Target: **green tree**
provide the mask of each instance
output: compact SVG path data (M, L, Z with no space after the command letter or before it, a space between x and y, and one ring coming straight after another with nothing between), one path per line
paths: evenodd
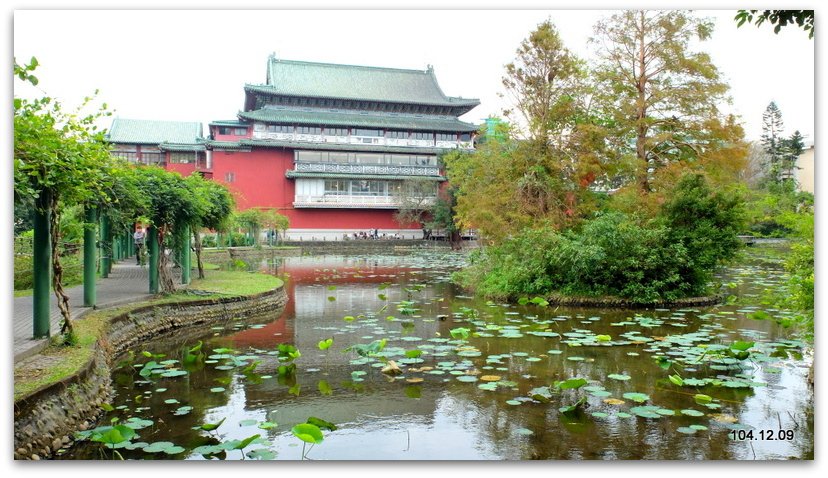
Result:
M167 266L168 260L165 249L177 247L175 243L171 243L169 239L185 227L200 223L200 219L204 217L208 207L203 195L196 190L177 172L170 172L155 166L143 166L133 169L139 176L139 187L144 195L148 200L146 215L157 232L159 282L162 293L171 293L175 290L175 286Z
M424 178L410 178L402 181L395 195L399 203L399 207L394 214L394 220L403 227L405 227L415 224L419 226L424 224L427 217L431 214L437 190L436 182L430 179Z
M272 208L262 208L260 211L260 221L263 227L272 232L275 231L277 234L277 241L280 240L279 237L284 237L286 230L290 227L289 218L288 217L277 212L277 210Z
M684 280L695 285L697 292L710 280L717 267L732 259L741 246L738 234L743 230L745 222L743 199L736 194L720 190L713 190L703 174L695 173L686 173L679 180L672 191L667 202L662 206L658 221L669 229L668 242L682 245L691 259L680 273Z
M606 177L608 156L602 120L590 107L591 86L588 82L583 63L564 46L555 27L547 20L539 25L518 47L515 61L508 64L502 81L513 108L504 112L515 121L508 125L501 123L498 129L489 120L478 149L471 155L453 154L445 158L450 183L454 185L457 198L456 213L461 227L478 229L486 241L497 242L526 227L548 227L559 229L571 226L588 214L594 204L594 194L590 189L599 180ZM514 137L521 129L517 124L522 124L527 131L519 140ZM497 131L496 141L490 140Z
M528 129L528 138L546 148L552 141L560 145L564 131L572 127L573 112L579 99L578 91L583 76L583 66L581 61L565 47L555 27L549 19L542 23L523 40L516 52L516 59L505 66L506 74L501 80L507 94L514 107L505 111L505 115L514 125L525 124Z
M784 129L784 123L782 118L782 114L775 102L771 101L762 116L762 134L759 140L763 146L769 161L766 167L767 173L766 177L770 182L779 183L781 180L782 164L784 153L784 142L782 136Z
M60 102L48 96L35 99L14 98L14 195L16 204L23 204L49 216L52 253L52 284L63 319L61 333L70 336L73 332L68 297L63 289L63 267L61 261L61 214L65 207L98 203L110 205L116 204L116 198L110 195L112 184L111 170L117 167L111 160L108 148L95 124L101 118L110 115L105 104L91 113L83 113L90 107L95 97L87 97L76 111L66 112ZM15 61L13 67L14 77L37 86L39 80L32 74L39 65L35 57L27 65L21 66Z
M256 247L260 247L259 238L263 225L261 211L255 208L250 208L243 211L237 212L234 217L236 222L248 231L253 236L253 245Z
M455 219L457 202L456 188L450 184L439 191L434 205L431 210L431 218L425 225L430 229L443 231L450 242L453 249L459 249L461 239L461 228L457 223Z
M608 120L608 138L619 152L634 159L635 167L631 174L636 180L641 191L647 193L651 191L651 182L657 169L675 162L693 161L716 142L708 128L710 120L719 117L718 105L724 100L728 88L707 53L690 49L694 42L709 39L714 23L708 19L699 19L684 11L621 11L597 23L591 43L597 47L599 62L594 72L597 83L595 98Z
M739 10L734 18L737 22L737 27L741 27L745 23L754 24L758 27L766 22L771 25L774 25L774 33L778 34L781 29L786 26L795 24L809 34L809 39L813 39L814 33L814 10Z
M783 140L782 172L783 176L789 180L795 188L795 174L794 172L797 168L796 164L799 157L802 153L804 149L804 139L800 132L797 129L790 137Z
M189 188L199 197L204 207L202 215L197 218L197 223L190 226L193 236L193 244L196 254L198 278L202 280L205 276L202 258L202 244L200 230L202 228L218 231L226 229L234 207L234 200L232 195L225 185L204 179L200 174L192 174L185 179Z

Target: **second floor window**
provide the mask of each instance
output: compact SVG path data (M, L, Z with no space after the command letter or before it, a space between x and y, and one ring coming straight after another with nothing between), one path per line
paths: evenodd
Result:
M325 130L325 134L331 136L348 136L348 128L338 128L326 127Z
M353 135L356 136L379 137L383 136L383 132L381 130L369 129L353 129Z
M267 132L274 133L292 133L294 129L292 125L274 125L270 124L272 125L267 125Z
M322 134L322 128L313 126L296 126L296 133L301 134L309 134L318 135Z
M429 132L413 132L411 135L411 139L422 140L432 140L435 138L434 137L433 133Z

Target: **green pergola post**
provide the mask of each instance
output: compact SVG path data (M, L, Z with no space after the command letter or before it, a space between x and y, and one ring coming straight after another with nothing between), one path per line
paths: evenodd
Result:
M101 214L101 234L100 241L102 250L101 253L101 275L103 278L107 278L111 270L112 254L111 228L109 219L105 214Z
M114 266L114 264L120 261L121 257L121 248L120 235L116 233L117 234L113 234L111 243L113 252L113 258L112 262Z
M149 293L153 294L157 294L159 290L158 270L159 252L157 237L158 235L157 230L154 226L150 226L147 230L146 243L148 248L149 262Z
M34 235L33 240L33 338L50 337L50 298L51 260L50 213L47 206L50 202L49 194L43 191L36 201L33 216Z
M180 260L182 274L181 279L182 284L190 284L191 262L191 257L190 250L191 238L189 226L185 226L183 236L181 251L181 262Z
M87 206L85 211L84 246L83 255L83 275L84 307L94 307L96 303L96 234L97 216L95 208Z

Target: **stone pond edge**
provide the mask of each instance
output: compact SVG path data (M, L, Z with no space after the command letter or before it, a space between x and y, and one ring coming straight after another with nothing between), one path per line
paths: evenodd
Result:
M89 428L101 414L101 405L111 397L111 368L113 359L138 344L173 331L227 321L243 314L260 314L279 310L286 305L288 299L284 284L277 288L253 295L142 306L128 310L109 319L103 332L94 345L93 354L89 361L72 375L58 382L46 385L14 402L14 460L45 459L73 441L73 432Z

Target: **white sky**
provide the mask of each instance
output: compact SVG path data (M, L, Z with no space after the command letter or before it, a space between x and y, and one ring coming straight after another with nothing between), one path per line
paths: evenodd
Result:
M611 12L606 10L552 10L421 11L238 11L85 10L79 11L17 10L14 14L13 53L20 63L35 55L42 66L36 71L42 91L71 104L99 89L99 98L123 118L194 121L233 119L243 106L243 84L264 83L267 57L272 52L285 59L418 69L433 65L442 90L448 95L479 98L482 104L461 119L475 123L490 115L499 115L505 105L498 95L505 64L513 60L519 43L547 16L557 25L567 47L583 57L593 54L586 43L597 20ZM702 44L731 86L732 105L726 108L742 118L748 139L759 139L762 113L772 99L781 109L788 133L797 128L810 141L814 136L814 42L801 30L788 28L776 35L768 28L736 27L733 20L735 9L698 12L717 19L713 39ZM21 87L14 92L20 97L32 93Z

